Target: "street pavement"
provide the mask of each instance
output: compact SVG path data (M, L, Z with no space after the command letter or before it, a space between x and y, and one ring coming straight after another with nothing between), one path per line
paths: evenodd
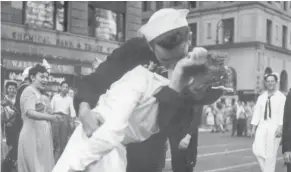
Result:
M199 141L197 163L194 172L260 172L260 169L252 152L252 145L253 139L248 137L231 137L229 133L223 134L219 133L199 132ZM283 164L282 156L280 147L278 154L276 169L276 172L285 172L286 170ZM167 155L166 166L164 172L171 172L171 160L170 153L168 150Z

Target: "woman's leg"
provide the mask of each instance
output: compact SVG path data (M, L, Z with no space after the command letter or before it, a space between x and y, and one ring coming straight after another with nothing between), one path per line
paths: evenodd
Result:
M266 171L264 171L265 167L265 159L263 157L257 156L256 157L256 158L260 167L261 171L264 172Z

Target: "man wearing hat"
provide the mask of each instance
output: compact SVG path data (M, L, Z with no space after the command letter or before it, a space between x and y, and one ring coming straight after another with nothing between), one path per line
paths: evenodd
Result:
M161 172L164 166L165 156L165 146L167 137L175 132L177 137L181 138L181 134L177 133L177 129L182 126L189 127L192 117L192 106L194 103L188 104L181 92L189 82L189 78L185 78L183 70L193 63L184 58L188 53L191 42L191 34L186 17L189 11L188 10L162 9L152 15L148 23L143 26L140 31L144 38L134 38L127 41L119 48L116 49L92 74L80 78L76 78L76 87L79 93L75 96L74 103L77 112L87 106L94 107L98 101L98 97L106 92L110 85L121 77L127 72L139 65L147 65L151 61L161 65L168 69L167 75L173 83L161 89L155 96L159 103L159 110L158 121L160 132L154 135L147 140L141 143L134 143L127 146L127 172ZM195 103L208 104L212 103L217 100L222 93L222 90L212 90L210 89L200 101L195 101ZM80 119L87 133L93 133L97 127L94 117L87 115L82 115ZM196 153L192 153L195 155L188 155L192 159L187 158L187 163L179 166L190 165L192 169L195 164L196 157ZM192 149L197 151L197 133L191 139L193 144ZM179 167L179 172L188 171ZM190 143L182 145L185 147L190 147ZM186 114L182 119L178 114ZM194 127L196 131L198 127Z
M254 155L255 155L260 166L262 172L275 172L277 152L281 141L282 135L282 130L284 111L284 106L286 97L283 93L278 90L277 86L279 78L276 73L269 73L271 74L266 74L264 78L266 85L267 90L259 96L255 106L254 112L251 123L253 125L252 134L250 135L255 136L254 142L252 147Z

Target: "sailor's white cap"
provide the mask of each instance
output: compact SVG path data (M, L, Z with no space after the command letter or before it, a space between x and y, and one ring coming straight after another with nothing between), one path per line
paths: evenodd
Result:
M190 10L186 9L181 9L165 8L157 11L151 16L148 22L141 27L139 31L146 39L149 42L156 38L157 37L167 32L181 27L188 26L188 23L186 18Z

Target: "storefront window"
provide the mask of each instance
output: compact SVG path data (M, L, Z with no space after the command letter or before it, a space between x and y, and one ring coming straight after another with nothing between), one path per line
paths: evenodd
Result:
M102 38L108 40L116 41L120 41L120 42L124 41L125 35L124 36L125 30L125 18L124 13L120 13L114 12L110 10L100 8L96 8L92 6L89 5L88 15L89 17L88 26L89 24L89 35L95 37Z
M21 1L11 1L11 21L12 23L23 24L23 2Z
M223 38L224 43L233 43L234 41L234 19L232 18L227 19L222 20L223 22L223 36L224 40Z
M197 46L197 23L191 23L190 25L189 23L190 30L191 28L192 36L192 45L193 47Z
M60 31L65 31L66 29L66 20L67 2L63 1L27 1L24 6L25 8L24 24L37 28L43 28L54 29Z

